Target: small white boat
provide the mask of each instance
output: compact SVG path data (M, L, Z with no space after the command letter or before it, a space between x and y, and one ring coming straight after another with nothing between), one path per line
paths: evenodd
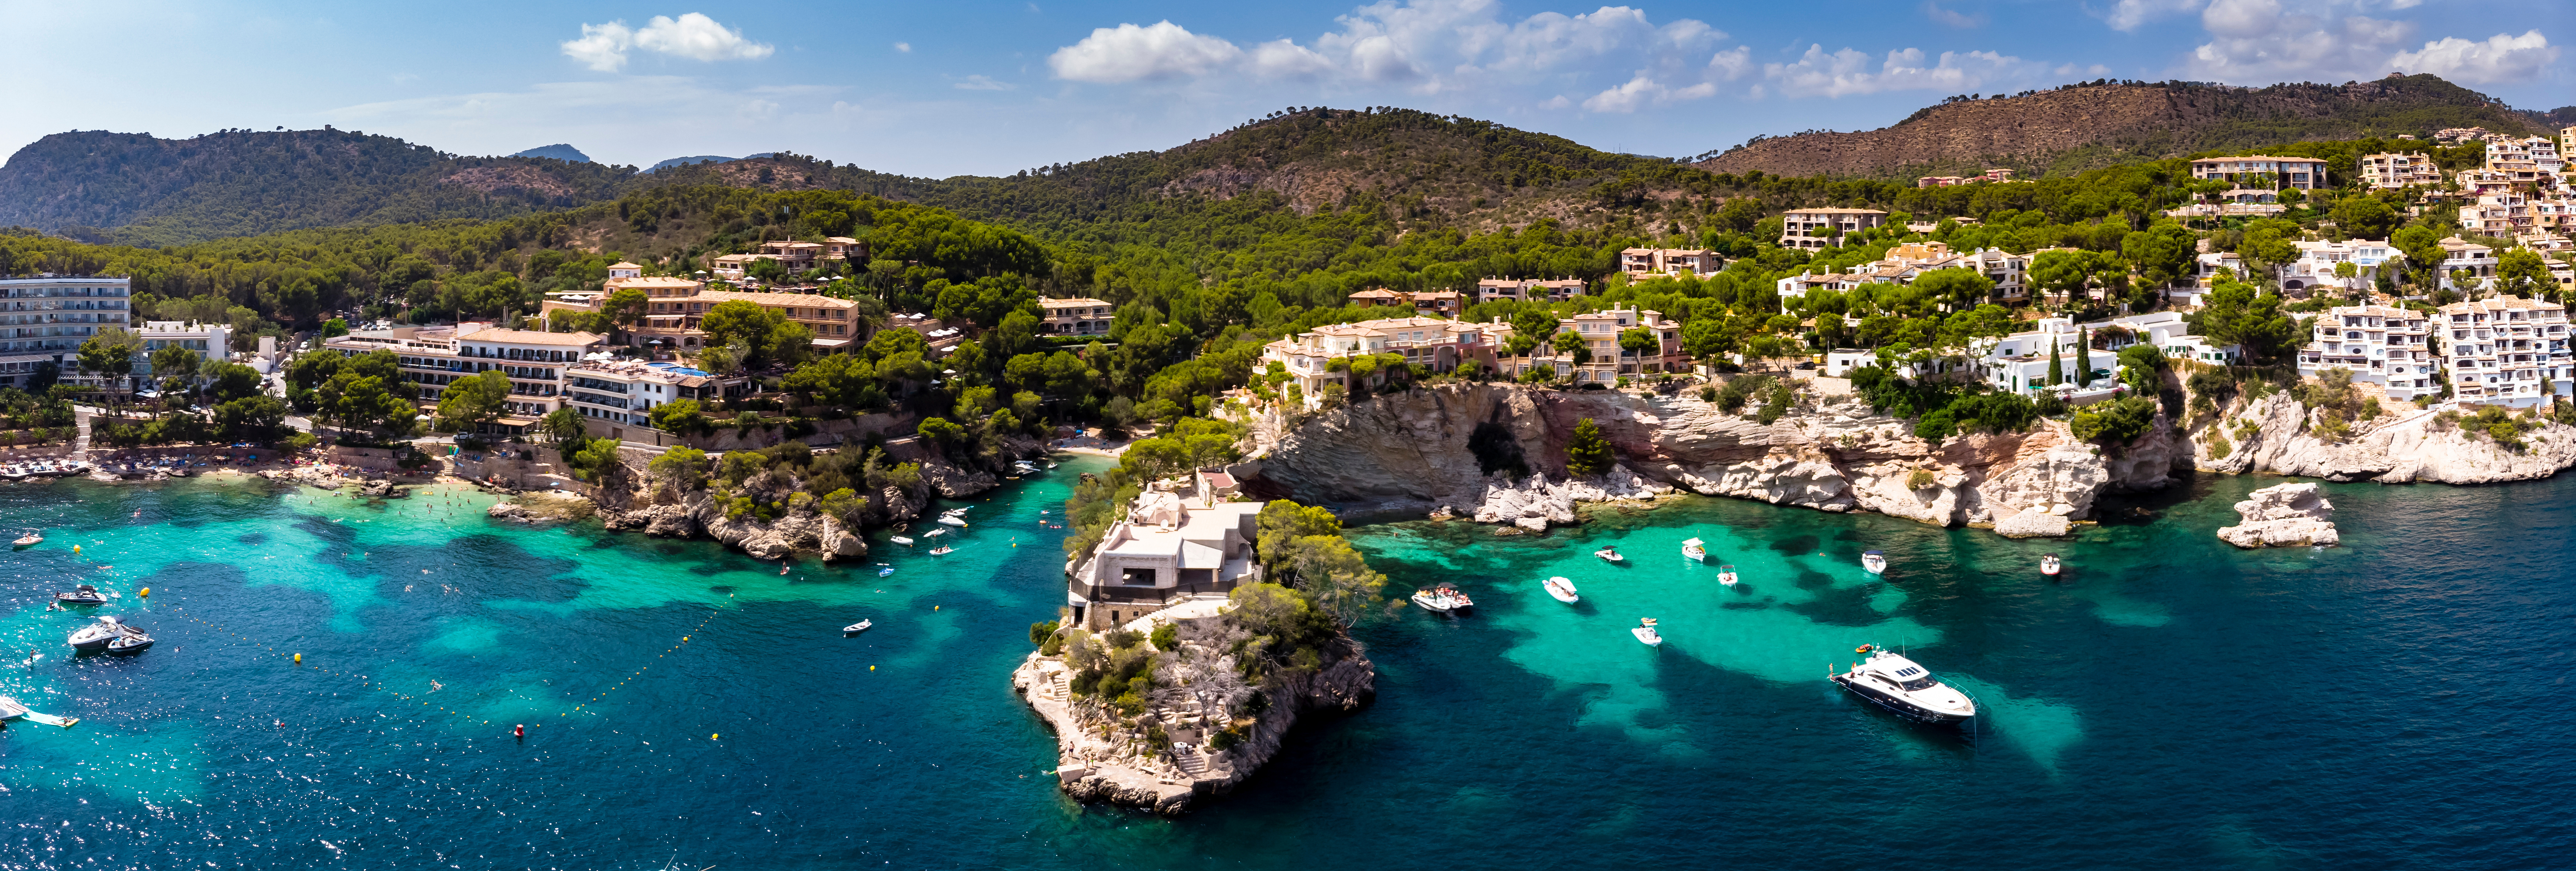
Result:
M1549 578L1542 582L1542 586L1552 597L1561 602L1571 604L1579 602L1579 597L1576 587L1567 579L1561 576Z
M944 515L937 519L937 523L944 525L955 527L964 527L968 525L961 517L953 515Z
M895 570L891 566L880 568L876 575L879 577L887 577L893 575Z
M1417 590L1410 598L1413 603L1437 613L1447 614L1471 608L1474 604L1467 596L1452 585L1444 583L1431 588Z
M894 543L906 546L910 546L914 544L914 539L907 536L898 535L890 537L890 541Z
M1625 558L1612 547L1605 547L1602 549L1595 551L1593 555L1607 562L1614 563L1621 563Z
M1656 626L1656 618L1641 618L1641 625L1630 630L1632 635L1641 642L1649 646L1659 647L1662 641Z
M932 537L937 537L945 534L949 530L934 528L925 533L925 538Z
M953 552L954 548L944 545L927 552L932 555L944 555Z
M844 634L855 634L871 628L873 621L864 619L857 623L844 627Z
M1883 551L1877 550L1870 550L1863 553L1861 560L1863 568L1872 574L1883 574L1887 566L1887 562Z
M39 534L32 532L13 541L13 547L22 548L32 546L40 543L45 539Z
M2054 554L2047 554L2042 557L2040 565L2043 576L2058 577L2061 573L2062 565L2058 556Z
M1695 561L1704 561L1707 555L1705 544L1702 539L1694 537L1686 540L1681 546L1682 553L1688 559Z
M1738 583L1739 577L1734 567L1730 564L1720 565L1719 574L1719 580L1722 585L1732 586Z

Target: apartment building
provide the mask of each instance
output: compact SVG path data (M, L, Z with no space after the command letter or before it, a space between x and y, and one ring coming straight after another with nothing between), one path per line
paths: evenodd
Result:
M1983 182L2010 182L2014 171L2010 169L1990 168L1979 175L1959 177L1947 176L1930 176L1918 177L1917 188L1944 187Z
M1783 234L1778 244L1787 248L1817 249L1840 246L1846 235L1882 226L1888 214L1880 210L1833 208L1791 209L1783 213Z
M2357 171L2366 185L2373 189L2400 189L2422 185L2436 185L2442 182L2443 176L2439 168L2428 156L2418 153L2381 153L2364 156L2357 161Z
M1417 316L1456 319L1462 315L1465 303L1463 295L1454 291L1424 291L1410 295Z
M1383 288L1372 288L1351 294L1346 304L1359 307L1402 306L1410 306L1412 302L1411 295Z
M226 360L229 356L231 329L228 325L177 321L145 321L137 331L142 341L133 373L139 380L154 377L150 360L153 354L167 347L179 347L196 352L202 370L204 362Z
M2258 155L2207 158L2191 161L2192 174L2194 179L2222 179L2237 181L2259 176L2269 178L2274 189L2293 188L2307 190L2326 186L2326 164L2322 159Z
M2443 361L2449 371L2455 399L2461 403L2526 407L2546 402L2552 397L2543 392L2542 382L2547 379L2555 396L2570 396L2571 387L2566 312L2562 305L2513 297L2500 297L2441 306L2434 328L2443 334Z
M1700 249L1627 248L1620 253L1620 268L1633 279L1642 280L1653 277L1687 275L1704 277L1716 274L1723 266L1722 260L1714 251Z
M2317 377L2337 367L2349 371L2354 381L2381 385L2391 400L2410 401L2421 395L2439 395L2438 362L2427 341L2430 321L2423 313L2385 306L2367 305L2331 308L2314 319L2312 340L2298 351L2298 370L2303 377Z
M1102 335L1108 332L1114 317L1114 306L1106 301L1090 298L1042 299L1038 301L1043 313L1039 329L1041 334L1064 335Z
M1620 378L1687 370L1688 360L1681 346L1680 324L1664 318L1659 311L1614 306L1609 309L1560 318L1555 332L1541 338L1526 355L1499 358L1500 372L1516 378L1534 370L1552 370L1554 377L1569 379L1577 383L1613 384ZM1619 338L1632 329L1648 329L1656 342L1643 352L1620 347ZM1586 354L1579 355L1557 348L1556 336L1570 333L1580 338ZM1497 325L1506 340L1513 331L1508 325Z
M1888 283L1889 279L1874 275L1846 273L1811 273L1789 276L1775 281L1776 294L1781 301L1783 313L1787 311L1790 300L1801 298L1812 290L1848 291L1866 283Z
M562 394L568 406L586 417L617 425L647 425L651 407L683 399L702 401L722 398L723 380L707 372L665 362L655 363L626 360L584 360L564 368ZM611 429L610 438L623 438L622 426Z
M2495 251L2488 246L2467 242L2454 235L2438 241L2446 255L2440 266L2439 288L2456 291L2485 288L2492 285L2499 259ZM2468 274L2469 281L2459 282L2453 274L2463 270Z
M1584 280L1568 277L1553 280L1488 278L1479 281L1473 303L1500 300L1546 302L1561 302L1586 295L1586 286Z
M1993 300L2007 303L2026 301L2028 297L2027 271L2033 255L2019 255L1997 248L1987 248L1964 254L1953 252L1946 243L1934 241L1909 243L1892 247L1882 259L1854 267L1855 274L1889 282L1909 285L1926 273L1942 269L1966 269L1980 273L1994 283Z
M2462 230L2488 236L2506 237L2534 230L2538 225L2538 216L2531 198L2518 191L2508 189L2484 193L2458 208L2459 223Z
M2534 136L2526 138L2501 137L2488 140L2485 150L2486 169L2509 172L2532 171L2542 175L2554 175L2565 167L2556 141L2547 137Z
M1448 372L1469 360L1496 366L1496 349L1510 333L1509 325L1468 323L1418 316L1320 326L1312 331L1276 340L1263 348L1262 368L1275 361L1283 366L1310 406L1320 402L1326 384L1349 386L1347 365L1337 366L1333 361L1354 356L1399 353L1407 363ZM1383 380L1383 374L1372 376L1373 383Z
M23 386L41 364L53 364L66 375L78 366L73 356L81 344L105 328L130 328L130 278L120 277L59 275L48 273L27 277L0 277L0 385Z
M2349 240L2344 242L2293 242L2300 254L2296 260L2278 268L2277 279L2284 292L2325 286L2348 290L2356 290L2373 286L2383 265L2405 258L2386 241ZM2353 265L2355 275L2348 279L2337 276L2337 268L2344 264Z
M868 324L858 318L856 302L809 294L777 292L723 291L708 289L705 283L682 277L611 277L604 283L604 292L596 297L547 299L541 306L540 315L557 310L599 312L607 297L625 288L644 290L649 300L647 311L635 326L626 331L632 344L680 350L701 348L705 334L700 328L704 314L722 302L748 301L806 327L814 336L812 344L819 349L836 350L866 339Z
M355 332L328 340L323 348L351 357L381 349L392 351L416 401L433 405L449 383L488 371L501 371L512 383L506 414L493 426L496 433L523 433L547 414L565 406L566 370L604 347L605 337L585 332L562 333L498 328L485 323L470 322L444 327L406 327Z
M825 239L823 258L831 260L856 260L864 262L871 258L868 245L853 238L835 236Z
M776 260L791 273L800 273L815 268L822 256L825 246L821 243L787 240L775 240L761 242L759 256Z

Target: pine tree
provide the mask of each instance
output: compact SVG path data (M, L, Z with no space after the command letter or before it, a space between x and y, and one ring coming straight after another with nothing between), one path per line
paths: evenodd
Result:
M2086 332L2079 330L2079 334L2075 357L2076 383L2078 387L2088 387L2091 379L2091 367L2089 361L2089 342Z
M1568 446L1566 467L1569 473L1576 476L1592 476L1608 471L1613 461L1611 448L1594 419L1586 417L1579 420Z
M2047 386L2056 386L2064 381L2063 366L2061 360L2061 344L2052 340L2052 350L2046 382Z

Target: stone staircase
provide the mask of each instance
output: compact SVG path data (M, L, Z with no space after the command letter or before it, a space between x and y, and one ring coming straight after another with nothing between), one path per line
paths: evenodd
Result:
M1175 747L1173 754L1174 763L1179 770L1194 777L1202 776L1207 772L1209 767L1205 757L1195 746L1185 750Z
M76 433L72 446L71 458L84 461L88 459L92 433L91 424L91 415L86 412L76 411L75 418Z

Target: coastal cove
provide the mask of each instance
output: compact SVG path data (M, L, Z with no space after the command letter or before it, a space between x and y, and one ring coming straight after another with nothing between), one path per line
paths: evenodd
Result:
M2552 700L2576 612L2568 478L2476 488L2329 484L2344 547L2240 552L2212 537L2238 498L2277 479L2202 475L2162 492L2103 498L2113 519L2060 540L2015 540L1894 518L1687 495L1645 512L1593 507L1586 525L1506 538L1477 523L1414 520L1352 527L1351 538L1398 591L1447 580L1476 596L1475 612L1452 620L1405 606L1356 627L1380 671L1375 704L1300 728L1268 767L1230 795L1173 820L1073 803L1054 784L1055 739L1006 686L1033 623L1063 602L1061 531L1041 527L1092 458L973 499L959 554L933 559L871 536L869 557L829 567L801 560L788 573L711 542L486 519L487 495L443 487L379 504L244 479L0 487L12 522L47 530L47 543L12 554L0 691L82 723L68 730L13 724L0 734L0 860L17 867L166 868L200 863L350 867L721 867L1624 867L1686 855L1736 867L2322 867L2403 857L2412 868L2545 865L2558 828L2539 797L2576 758L2576 731ZM1989 720L1962 734L1906 726L1839 693L1821 678L1861 642L1898 645L1980 699ZM71 657L41 596L82 580L113 588L161 646L135 658ZM1745 576L1731 591L1675 552L1694 535ZM1650 651L1622 631L1640 616L1661 617L1668 642ZM1575 579L1584 602L1565 607L1536 586L1550 574ZM1887 550L1893 568L1873 581L1854 562L1868 548ZM2042 581L2035 560L2053 551L2068 560L2067 582ZM1587 556L1605 542L1631 555L1626 569ZM865 616L876 628L844 640L837 627Z

